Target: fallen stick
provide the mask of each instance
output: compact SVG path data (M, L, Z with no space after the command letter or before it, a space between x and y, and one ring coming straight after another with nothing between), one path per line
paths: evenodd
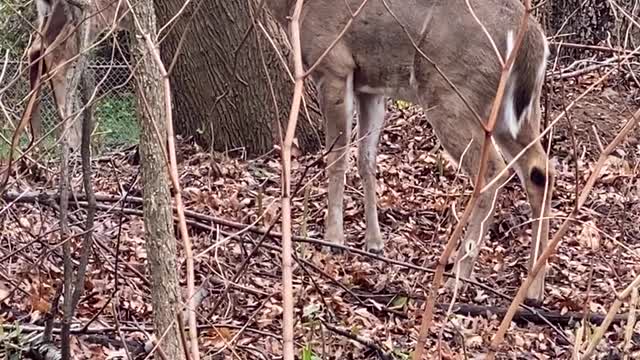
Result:
M547 325L540 319L543 317L550 322L557 325L564 326L570 325L574 322L578 322L586 315L582 312L566 312L538 310L533 311L526 309L519 309L515 314L512 320L516 322L528 322L539 325ZM453 305L453 313L460 315L471 316L481 316L489 318L494 315L500 318L504 316L507 312L509 308L501 306L497 307L471 304L458 303ZM607 315L599 314L589 313L587 319L591 324L600 325L605 321ZM628 314L619 314L612 318L613 323L621 323L627 320ZM449 308L450 304L446 303L436 305L438 308L445 311Z
M329 324L322 320L322 324L329 330L337 334L357 342L365 346L372 351L376 353L380 359L385 360L392 360L393 358L389 353L385 351L373 340L353 333L348 330L342 329Z

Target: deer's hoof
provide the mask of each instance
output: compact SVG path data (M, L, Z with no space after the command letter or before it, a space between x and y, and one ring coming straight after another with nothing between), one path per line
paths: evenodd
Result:
M452 277L449 277L445 283L444 288L448 290L452 291L456 288L456 284L457 282L458 291L461 289L464 284L462 281L456 281L456 279Z
M344 245L345 241L344 233L334 228L329 228L325 234L324 241L327 243L339 245ZM333 246L323 246L323 251L328 252L332 254L341 254L344 252L341 248Z
M456 285L457 287L457 293L460 294L466 291L468 284L467 282L462 280L463 279L458 279L457 282L455 277L449 277L445 283L444 288L452 292L456 289ZM475 280L475 276L473 274L469 275L469 280Z
M384 243L380 234L378 232L377 234L371 235L366 236L365 239L366 249L369 253L381 256L384 254Z
M528 290L525 299L524 303L532 307L539 307L543 305L544 297L544 283L540 284L539 282L534 282Z
M367 251L372 254L380 256L383 256L384 254L384 248L380 247L382 248L367 248Z
M324 248L327 249L328 252L334 255L341 255L345 252L344 251L342 248L330 246L328 246Z
M527 298L524 300L524 304L530 307L536 308L540 308L543 304L543 301L538 299Z

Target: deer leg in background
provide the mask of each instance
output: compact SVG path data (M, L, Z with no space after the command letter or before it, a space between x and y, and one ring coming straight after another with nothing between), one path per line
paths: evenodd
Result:
M80 139L81 134L76 131L77 125L68 123L74 120L74 116L67 109L74 109L73 106L68 107L66 101L66 94L68 86L67 74L73 73L68 71L70 66L74 64L67 64L59 66L54 62L47 62L47 64L51 64L50 67L54 69L55 73L50 74L51 78L50 84L53 91L53 95L60 118L61 124L55 132L57 140L64 136L65 136L72 152L79 149ZM80 123L78 120L76 123Z
M61 120L67 123L59 128L59 136L65 136L71 152L79 150L81 142L82 128L82 122L75 116L74 112L81 107L79 99L74 97L70 100L75 104L67 104L65 96L68 88L68 79L63 76L56 76L52 80L51 84L54 89L55 98L60 112L61 112ZM72 74L72 72L68 72L68 74Z
M549 236L549 226L550 204L554 187L554 170L540 141L535 141L535 145L529 148L515 163L515 167L522 184L527 193L532 212L532 218L537 219L533 224L532 231L531 254L529 261L529 269L544 250L547 244ZM539 105L536 105L533 119L524 122L515 140L509 132L497 132L496 137L502 150L509 159L513 158L539 135ZM543 302L545 282L545 268L542 268L527 292L527 303L534 305ZM539 235L539 242L536 241Z
M376 182L376 159L379 137L384 124L385 104L385 100L384 96L360 93L358 97L359 108L358 131L358 168L363 186L366 227L365 241L367 250L374 253L382 253L384 248L384 243L381 234L378 219L377 209Z
M318 80L320 106L325 120L326 136L326 149L332 148L327 157L328 191L328 208L325 232L325 240L339 244L344 244L343 211L343 200L346 170L348 165L348 151L351 131L351 123L353 116L354 93L353 88L353 73L343 76L337 76L332 72L327 72Z
M29 65L30 91L37 91L33 96L39 97L41 94L41 89L36 89L36 87L41 86L41 82L47 71L44 59L40 59L42 46L40 40L36 39L29 50L29 58L30 62ZM40 114L40 102L37 100L34 104L33 110L30 116L30 123L32 139L32 144L38 141L43 136L42 120Z

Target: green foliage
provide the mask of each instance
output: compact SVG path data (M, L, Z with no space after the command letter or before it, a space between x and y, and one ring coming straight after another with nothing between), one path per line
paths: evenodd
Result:
M20 0L2 0L0 3L0 50L1 48L3 57L7 49L11 57L20 57L28 43L30 34L33 32L33 28L37 23L36 18L37 18L35 6L32 2L27 2Z
M313 350L309 344L307 344L303 347L302 352L302 357L301 355L302 360L320 360L320 357L317 356L313 351Z
M139 138L139 129L136 117L136 104L134 94L113 96L102 99L97 105L95 109L95 119L97 127L93 134L92 141L95 153L118 147L131 145L137 143ZM39 147L43 149L52 149L51 155L57 152L55 147L57 132L55 131L50 134L40 143ZM0 159L7 159L9 152L9 145L5 140L0 140ZM28 129L21 137L18 146L20 150L25 150L29 144ZM10 140L13 135L13 129L8 126L0 129L1 134L5 139ZM54 123L44 122L44 129L45 133L49 132ZM57 115L53 115L45 118L54 119L57 124L58 119ZM14 152L14 160L19 156L19 152Z
M411 358L411 354L397 349L393 351L393 354L395 359L404 360L408 360Z
M2 128L0 131L2 135L3 140L0 140L0 160L7 159L9 154L10 146L4 139L11 140L13 133L11 129L6 128ZM21 137L18 145L20 149L25 149L29 142L26 134L22 134L24 135ZM19 155L14 152L14 159Z
M127 95L113 96L107 97L98 103L95 110L95 117L97 124L97 129L94 135L94 143L98 144L102 147L110 148L138 143L139 131L138 123L136 119L136 103L134 95L128 94Z
M396 100L395 99L394 104L399 110L403 110L408 108L413 105L410 102L402 100Z
M0 358L10 360L18 360L23 358L24 343L24 337L20 327L16 327L10 330L6 330L0 326Z

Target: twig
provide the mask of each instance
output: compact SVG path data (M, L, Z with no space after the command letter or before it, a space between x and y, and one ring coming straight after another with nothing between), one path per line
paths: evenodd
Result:
M121 327L119 317L120 316L118 310L118 302L117 300L112 302L112 309L114 318L116 333L120 338L122 346L125 351L126 356L128 360L132 360L131 353L127 345L126 340L120 327Z
M591 73L599 69L606 67L619 65L613 62L620 60L623 57L614 57L604 61L600 63L585 67L584 68L569 72L563 72L553 75L553 79L566 79L580 76L586 74Z
M592 45L580 44L561 42L554 41L550 41L549 44L555 46L560 46L579 49L593 50L595 51L615 53L622 54L631 54L633 50L619 49L609 47Z
M60 298L62 294L63 284L59 283L56 287L56 290L51 302L51 306L44 318L45 326L43 333L42 343L47 343L51 341L52 330L55 317L59 310Z
M583 318L593 324L601 324L605 321L606 315L581 312L568 312L564 313L556 311L535 310L519 309L515 315L513 321L524 323L531 323L545 325L547 321L541 321L542 318L553 324L560 326L566 326L580 322ZM468 316L483 316L490 319L492 315L502 316L507 313L508 308L503 306L488 306L460 303L455 303L452 308L453 313ZM618 314L613 319L613 323L621 323L627 319L628 314ZM448 303L437 304L438 309L447 310L451 304Z
M605 319L595 332L590 341L586 351L583 355L583 359L589 359L601 340L604 334L613 321L617 312L620 308L624 300L630 296L632 292L640 286L640 275L638 275L631 284L628 285L621 293L616 296L616 299L610 308Z
M94 220L96 212L96 201L92 182L91 159L91 135L93 128L93 110L91 105L84 106L83 117L81 147L82 169L84 191L87 201L87 211L83 241L83 246L77 272L77 277L72 300L75 307L78 303L84 289L84 282L89 259L92 253L93 243ZM83 68L82 97L83 102L88 101L91 94L90 88L91 82L86 71Z
M282 241L282 250L283 324L283 360L294 360L295 356L294 339L294 311L293 288L292 253L291 195L291 153L304 85L304 73L301 50L300 27L299 23L304 0L297 0L294 9L290 24L291 42L293 50L295 81L293 97L285 137L283 141L281 153L282 169L282 188L281 203L283 236Z
M190 359L189 352L188 340L187 339L185 333L186 333L185 324L183 313L182 311L177 311L176 314L176 323L178 324L179 332L179 337L181 342L184 355L185 359Z
M62 359L67 360L71 358L70 335L70 327L77 303L84 288L84 281L86 266L91 252L90 243L92 236L85 236L77 277L74 282L71 248L71 242L67 241L63 244L64 260L64 307L61 345ZM70 189L70 179L68 159L70 150L67 135L70 128L69 123L70 118L64 118L68 115L61 111L63 126L60 142L62 148L60 204L60 221L61 233L65 238L69 232L68 225L68 207L69 199L67 195ZM76 99L77 91L81 81L85 79L84 74L87 63L87 55L79 55L67 89L65 102L67 106L64 110L73 113L77 104ZM80 50L88 45L90 25L88 22L82 22L75 33L76 39ZM86 4L83 8L77 11L66 6L66 11L77 23L88 14ZM87 223L94 221L91 213L87 218ZM85 83L83 93L86 94L88 84ZM85 189L90 198L89 190ZM84 181L91 181L90 177ZM84 121L91 123L90 119ZM88 116L86 111L83 116ZM91 131L89 127L89 136Z
M633 288L631 295L631 302L626 324L625 331L625 336L623 350L624 352L624 356L623 360L627 360L629 357L629 352L631 349L631 342L634 332L636 321L636 309L639 303L639 299L638 288Z
M277 340L282 340L279 336L270 332L234 324L212 324L208 325L199 325L198 330L207 330L215 328L242 329L244 328L244 331L254 333L266 337L273 338ZM84 330L82 326L73 326L70 331L73 335L86 335L95 334L116 333L117 329L114 327L107 326L91 328ZM12 330L19 329L23 332L42 332L45 327L29 324L1 324L0 328L7 330ZM139 332L143 330L149 332L154 331L154 327L151 325L145 327L133 326L121 326L119 331L128 332ZM58 326L53 329L53 334L60 334L60 328ZM174 320L171 325L166 329L170 329L173 325ZM155 350L150 352L151 356ZM157 341L160 341L163 336Z
M339 335L346 337L359 343L365 346L376 353L380 359L385 360L393 360L392 356L386 352L378 345L372 340L352 333L346 330L341 329L333 326L329 324L323 320L321 320L322 324L329 330Z

